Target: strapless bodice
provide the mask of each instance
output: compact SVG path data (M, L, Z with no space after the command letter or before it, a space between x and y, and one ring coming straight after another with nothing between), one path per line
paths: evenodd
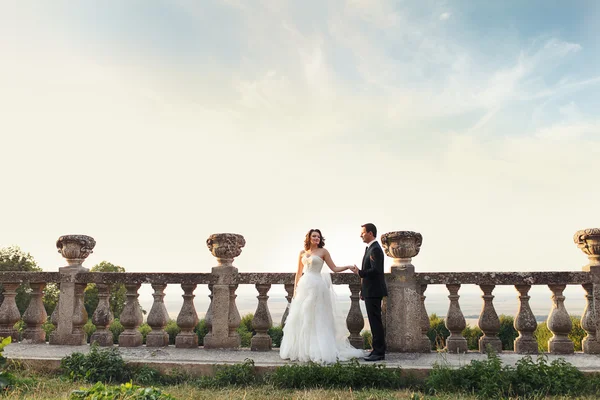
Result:
M302 257L302 261L304 265L304 271L307 272L317 273L321 273L322 268L324 263L324 261L321 257L314 255L303 255Z

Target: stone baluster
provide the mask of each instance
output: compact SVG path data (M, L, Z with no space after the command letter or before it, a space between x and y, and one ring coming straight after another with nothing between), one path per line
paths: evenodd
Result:
M88 319L88 315L84 303L84 295L86 284L77 283L75 286L75 293L73 315L72 320L73 332L73 336L78 338L77 341L79 343L80 337L83 342L87 343L87 336L85 332L83 326L87 323Z
M584 327L590 337L592 331L594 331L596 344L593 344L591 337L585 342L587 349L583 348L585 353L594 354L599 354L600 339L598 335L600 331L600 229L594 228L577 231L574 236L574 241L577 245L588 257L589 263L582 268L583 271L590 273L591 277L591 287L586 288L588 303L585 314L589 314L586 320L587 329ZM583 326L583 317L582 319L582 328Z
M194 330L199 320L197 314L193 301L195 296L193 292L196 288L198 284L185 283L180 285L184 291L183 298L183 302L182 307L177 319L177 323L181 331L177 335L175 344L177 348L198 348L198 337Z
M283 328L285 325L285 323L289 314L289 308L290 308L293 297L294 288L294 284L285 284L284 287L286 291L287 295L286 297L287 303L286 308L283 314L281 321L281 327Z
M218 262L218 266L212 268L212 274L216 277L216 281L213 285L211 307L211 334L204 337L204 348L209 349L216 348L235 349L240 347L241 341L239 335L236 331L241 320L235 301L235 293L238 270L233 264L233 260L241 254L242 249L245 245L245 241L242 235L229 233L212 234L207 240L207 246Z
M271 287L271 284L256 284L255 286L259 294L257 297L258 303L256 311L253 318L252 325L253 328L256 333L251 340L251 351L268 351L272 349L272 340L267 331L272 327L272 320L267 301L269 297L268 292Z
M498 336L500 329L500 321L493 304L493 297L492 292L496 285L479 285L484 294L482 296L484 303L479 317L478 324L484 335L479 339L479 351L482 353L486 353L489 345L496 354L502 352L502 343Z
M16 304L16 291L20 284L15 282L4 282L3 284L4 290L4 299L0 307L0 337L11 337L13 343L19 342L19 333L13 326L20 320L21 315Z
M347 316L346 322L349 333L350 331L349 341L355 348L362 349L364 348L364 341L360 333L364 326L364 318L359 304L361 285L359 281L358 283L349 284L351 295L350 294L351 303L348 315Z
M582 349L585 354L600 354L600 343L597 337L596 322L596 318L593 307L593 283L582 285L586 293L586 306L581 321L581 327L586 331L587 335L582 341Z
M553 294L552 296L553 306L547 320L547 324L548 328L553 334L552 338L548 341L549 352L553 354L570 354L574 352L574 344L568 336L572 328L572 323L564 304L565 297L563 296L563 292L567 285L562 285L548 285Z
M169 336L165 331L169 318L168 312L164 303L166 284L152 284L152 288L154 289L153 297L154 299L153 304L147 318L147 323L153 330L146 335L146 347L161 347L168 346L169 342Z
M467 340L462 336L462 332L466 327L466 322L458 301L460 297L458 294L461 284L447 284L446 286L450 293L448 297L450 300L450 305L447 313L446 322L445 320L446 328L449 330L450 334L446 342L446 348L449 353L465 353L468 349Z
M527 295L532 285L515 285L516 290L519 292L519 307L517 315L514 321L514 327L520 335L514 340L514 352L520 354L538 354L538 343L533 335L537 326L537 322L529 304L530 295Z
M388 295L382 308L382 315L384 319L386 348L391 352L430 352L430 342L424 343L422 335L421 324L414 321L421 321L421 315L422 311L420 295L420 286L415 279L415 268L411 261L419 252L422 241L422 236L419 232L405 231L398 231L381 234L381 242L386 255L394 259L391 268L391 273L387 278Z
M51 318L56 327L50 336L50 344L67 345L85 345L87 342L83 327L87 321L88 316L84 306L83 293L87 284L75 283L76 277L79 273L90 271L81 265L92 252L96 242L92 237L84 235L65 235L58 238L56 244L58 251L66 259L68 266L58 268L61 276L59 301L57 305L56 315Z
M119 336L119 347L137 347L143 345L143 337L138 329L143 321L143 316L138 299L139 296L138 291L141 286L141 283L125 283L126 293L126 303L120 315L120 321L124 328L124 331Z
M45 338L46 334L42 326L46 322L47 314L42 300L43 292L46 283L36 282L38 283L30 283L31 290L31 300L27 309L23 315L23 320L27 326L23 334L23 343L45 343L46 339Z
M203 341L202 345L204 345L204 342L206 338L211 336L212 335L211 330L212 332L212 312L213 288L213 284L209 284L208 286L210 293L208 297L209 297L209 306L205 315L205 322L207 330L207 332L203 339Z
M421 313L420 320L421 332L423 347L428 346L427 348L430 350L432 345L430 340L428 334L430 327L430 322L428 314L426 309L425 302L426 297L424 294L427 288L427 284L420 284L420 291Z
M235 299L237 298L236 291L238 284L233 284L229 286L230 295L229 308L229 319L228 323L229 329L229 337L232 341L241 343L241 339L236 329L240 326L241 320L241 316L238 310Z
M113 346L114 342L113 334L109 328L114 319L114 317L110 307L110 294L111 287L107 284L96 284L98 291L98 304L92 316L92 322L95 326L96 330L92 335L90 339L90 343L97 343L101 346Z

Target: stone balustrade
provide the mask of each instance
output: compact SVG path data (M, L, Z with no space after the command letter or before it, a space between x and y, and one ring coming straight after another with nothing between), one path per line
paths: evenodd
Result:
M241 320L236 301L236 291L240 285L254 285L258 301L253 322L254 335L251 340L251 351L268 351L273 347L268 331L273 324L269 307L269 292L273 285L281 285L285 288L287 303L292 301L294 273L241 273L232 263L245 245L244 237L236 234L216 234L209 237L206 244L218 263L209 273L92 273L81 265L96 245L94 239L83 235L65 235L57 240L57 247L68 263L57 272L1 272L0 281L4 288L4 300L0 306L0 337L20 338L13 325L22 318L27 326L22 335L22 343L43 343L46 337L42 327L47 318L42 299L43 288L49 283L60 283L60 299L50 321L57 327L48 341L54 345L79 345L87 342L83 328L88 319L83 300L85 287L91 283L97 284L99 301L90 321L97 327L90 340L105 346L113 346L112 333L107 329L113 320L109 302L111 284L125 284L127 300L120 319L124 329L119 338L119 347L142 347L142 337L138 329L144 320L138 298L141 285L152 285L154 301L146 320L151 329L146 338L146 347L168 346L168 336L165 330L169 317L164 300L167 285L179 285L183 292L183 303L176 320L180 330L174 345L180 348L198 348L198 339L193 330L199 319L193 301L198 285L208 287L210 302L204 318L209 331L204 340L204 349L235 349L240 347L240 338L237 332ZM589 229L576 232L574 240L591 262L580 271L548 272L480 272L416 273L411 261L420 251L422 236L416 232L405 231L385 233L381 238L384 250L394 261L386 277L389 295L384 304L386 339L389 352L430 352L431 344L427 336L429 321L425 303L427 287L444 284L448 292L449 305L445 322L450 335L446 342L446 351L454 353L467 352L467 341L461 334L466 325L460 306L460 290L463 285L478 285L482 292L482 307L478 324L483 333L479 343L479 351L484 352L490 347L499 353L503 349L499 338L500 322L493 303L495 286L513 286L518 304L514 325L519 335L514 344L515 352L521 354L538 353L538 344L533 336L537 323L529 304L529 291L533 285L547 286L551 293L552 309L547 320L547 326L553 335L549 342L549 353L568 354L574 352L573 342L568 337L572 323L564 304L563 292L567 285L581 285L585 291L586 306L580 324L587 334L583 342L583 353L600 355L600 343L596 334L600 327L600 229ZM359 303L360 279L352 274L332 274L332 284L347 286L351 303L346 322L350 333L349 340L355 347L362 347L363 340L360 334L365 321ZM21 317L15 299L17 287L27 282L31 289L31 302ZM287 308L280 324L285 325Z

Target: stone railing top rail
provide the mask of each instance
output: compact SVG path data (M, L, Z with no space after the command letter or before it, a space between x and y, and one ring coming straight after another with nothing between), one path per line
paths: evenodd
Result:
M416 281L422 284L465 284L488 285L538 285L561 284L581 284L592 283L592 275L586 272L559 271L561 272L458 272L428 273L415 273Z
M118 283L147 284L211 284L216 283L217 277L211 273L146 273L130 272L126 273L108 272L83 272L73 276L67 275L61 276L60 272L19 272L7 271L0 273L0 282L58 282L72 280L77 283L98 283L113 284ZM424 272L415 274L417 282L421 284L461 284L492 285L536 285L559 284L581 284L592 283L592 276L589 272L562 271L560 272ZM239 273L235 276L234 283L241 284L293 284L295 273L268 273L255 272L251 273ZM343 285L359 283L359 278L351 273L331 274L333 284ZM386 274L388 280L394 279L396 275Z

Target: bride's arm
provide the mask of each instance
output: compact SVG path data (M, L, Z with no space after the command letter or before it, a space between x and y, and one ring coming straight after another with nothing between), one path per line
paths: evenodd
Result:
M303 269L302 256L304 252L305 251L301 251L298 258L298 267L297 272L295 278L294 288L294 292L293 297L295 297L296 292L296 288L299 280L302 275Z
M347 270L352 269L352 266L343 266L337 267L333 261L328 251L326 249L324 255L324 260L328 267L334 272L342 272Z

